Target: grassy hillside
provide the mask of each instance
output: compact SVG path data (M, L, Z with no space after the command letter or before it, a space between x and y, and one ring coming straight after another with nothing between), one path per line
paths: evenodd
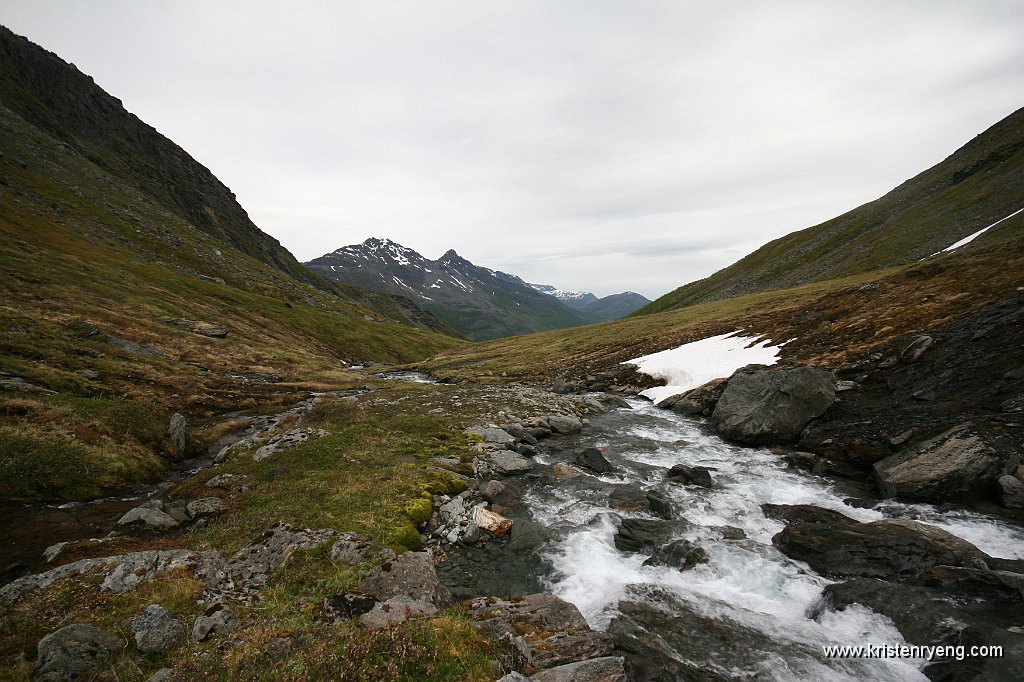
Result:
M882 197L831 220L777 239L710 277L680 287L637 312L643 314L670 310L698 303L832 279L918 261L1024 207L1024 108L986 130L940 163L909 180ZM1019 217L987 237L988 242L1021 234L1024 223Z
M1014 292L1024 279L1024 236L1018 233L1005 239L995 234L987 246L982 238L972 251L946 254L911 265L894 267L781 290L762 292L575 329L559 330L451 349L421 364L426 370L451 380L500 381L519 379L550 381L554 376L577 380L632 358L741 328L750 336L764 335L777 343L792 340L783 347L782 357L806 363L835 367L852 357L862 356L904 334L921 331Z
M56 393L0 392L0 499L55 499L96 496L160 473L174 454L165 431L172 412L183 412L194 422L230 409L266 409L295 400L312 386L333 380L346 362L410 362L462 342L412 327L323 291L214 238L93 159L24 120L9 108L0 107L0 348L0 371ZM171 317L226 325L227 338L209 338L167 325ZM248 373L281 377L278 383L244 382L227 376Z

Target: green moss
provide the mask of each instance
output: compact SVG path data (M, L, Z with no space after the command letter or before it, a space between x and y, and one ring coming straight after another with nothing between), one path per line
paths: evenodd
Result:
M389 544L404 549L415 551L421 549L422 545L422 539L417 529L412 524L407 524L392 530L389 537Z
M431 498L427 492L427 496L418 498L411 501L406 505L405 511L415 526L419 526L427 522L431 517L433 513L433 506Z

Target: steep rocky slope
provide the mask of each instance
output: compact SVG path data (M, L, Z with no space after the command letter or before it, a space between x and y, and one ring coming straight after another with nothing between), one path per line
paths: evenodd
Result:
M1024 208L1024 108L992 126L941 162L904 183L882 197L824 223L779 238L707 278L682 286L642 309L640 314L668 310L688 305L841 277L914 262L926 258ZM979 239L977 244L998 242L1019 234L1024 227L1024 213L1019 213Z
M182 450L167 433L170 416L177 411L192 421L243 407L265 409L298 399L311 384L335 381L346 363L416 360L461 342L399 321L412 317L437 328L440 323L408 302L350 287L346 290L290 264L290 255L250 223L225 188L184 152L118 107L117 102L60 59L5 31L0 31L0 151L0 500L91 498L159 475L171 461L193 453L201 438ZM352 298L372 304L377 310L353 303Z
M482 340L584 324L591 320L571 309L556 298L539 292L516 276L475 265L451 250L436 260L427 259L415 251L386 239L370 238L359 244L346 246L306 263L307 267L328 278L376 291L407 297L445 322L470 340Z

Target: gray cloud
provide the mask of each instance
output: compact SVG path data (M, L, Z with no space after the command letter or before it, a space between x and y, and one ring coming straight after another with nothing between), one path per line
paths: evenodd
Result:
M773 238L824 220L874 198L940 159L1021 105L1024 77L1024 5L1018 2L671 2L547 2L485 3L469 1L362 3L138 2L0 1L6 25L75 63L137 114L183 146L231 187L257 223L305 260L372 235L389 237L434 258L451 247L477 263L538 281L605 294L631 288L652 297L717 270Z

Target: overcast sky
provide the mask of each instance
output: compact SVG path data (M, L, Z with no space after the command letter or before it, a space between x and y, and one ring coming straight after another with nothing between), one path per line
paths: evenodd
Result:
M517 274L530 281L606 294L632 289L652 298L725 266L769 240L827 219L877 197L946 156L980 132L1024 104L1024 1L1009 1L620 1L288 2L0 0L0 22L76 65L133 112L186 149L233 190L256 223L304 261L371 236L388 237L434 259L451 247L476 264Z

